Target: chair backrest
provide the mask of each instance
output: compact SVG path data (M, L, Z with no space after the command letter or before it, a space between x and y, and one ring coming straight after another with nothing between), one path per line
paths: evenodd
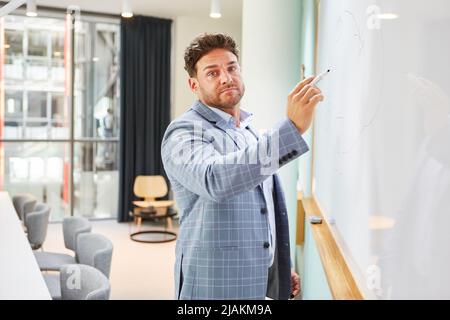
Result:
M37 200L33 195L29 194L20 194L13 196L12 201L13 201L13 205L19 217L23 222L24 220L24 215L28 213L33 211L35 206L37 202Z
M88 219L81 217L68 217L63 219L63 234L65 246L68 249L76 252L77 240L78 235L82 233L86 233L91 232L92 226Z
M20 220L21 219L22 221L22 211L23 203L29 196L26 194L17 194L12 197L12 200L14 208Z
M46 204L42 203L38 203L35 207L34 211L26 214L24 223L28 231L27 235L29 243L34 250L39 249L43 244L46 238L47 231L50 212L50 207Z
M62 300L108 300L110 295L110 283L107 277L102 272L91 266L82 264L69 264L67 265L63 265L60 270L60 278L61 296Z
M102 272L105 276L109 278L112 256L113 247L112 243L109 239L102 235L93 233L83 233L78 236L77 241L76 253L80 264L85 264L94 267Z
M140 175L136 177L134 184L134 194L138 197L144 198L149 201L156 199L154 198L164 197L168 193L168 189L167 184L163 176L144 176Z
M32 197L28 198L23 204L22 211L22 218L25 222L26 218L26 215L31 212L35 211L35 207L37 203L38 203L36 198Z

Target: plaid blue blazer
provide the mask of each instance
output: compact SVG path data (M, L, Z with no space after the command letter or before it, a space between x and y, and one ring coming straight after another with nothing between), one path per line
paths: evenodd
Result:
M268 231L269 226L265 201L261 183L273 174L275 218L276 223L278 294L277 299L288 299L291 291L290 274L290 259L288 219L284 195L276 172L278 168L287 164L307 151L308 147L293 123L288 119L281 121L270 131L260 136L254 128L248 127L258 139L258 144L247 145L226 128L226 121L198 100L189 110L170 124L165 133L162 144L162 160L179 208L180 226L176 247L175 280L175 299L265 299L268 283L269 252Z

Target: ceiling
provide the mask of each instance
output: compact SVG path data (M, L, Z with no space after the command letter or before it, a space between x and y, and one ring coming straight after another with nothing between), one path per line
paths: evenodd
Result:
M156 16L166 18L174 18L178 16L184 16L209 18L210 4L210 0L129 0L134 14L139 15ZM112 14L120 14L122 9L122 0L37 0L37 6L44 6L62 8L66 9L70 5L76 5L80 7L81 11L87 11ZM242 12L242 0L221 0L221 4L222 18L229 20L241 20Z

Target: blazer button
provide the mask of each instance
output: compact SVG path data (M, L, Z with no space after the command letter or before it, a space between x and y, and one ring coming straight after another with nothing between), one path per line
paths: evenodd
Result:
M269 242L264 242L264 248L266 248L266 249L270 247L270 246Z
M293 150L292 153L294 156L298 154L298 151L297 150Z
M285 162L288 161L289 158L287 156L283 156L281 159Z
M267 213L267 209L266 208L262 208L260 211L262 215L263 213L263 215Z

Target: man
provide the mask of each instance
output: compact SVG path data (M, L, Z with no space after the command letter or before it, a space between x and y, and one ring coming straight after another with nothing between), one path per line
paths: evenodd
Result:
M298 295L300 290L299 276L291 269L287 212L283 192L275 171L309 150L301 135L310 127L315 107L323 98L319 89L308 84L314 79L309 78L299 83L288 96L287 117L266 134L259 136L255 128L250 125L251 114L240 108L239 103L244 94L245 89L241 76L236 45L231 37L220 34L205 34L196 38L185 51L185 68L189 74L189 87L198 97L198 101L184 114L169 125L164 136L162 146L162 157L165 169L172 186L180 212L180 227L176 250L175 277L176 299L264 299L268 297L276 299L286 299Z

